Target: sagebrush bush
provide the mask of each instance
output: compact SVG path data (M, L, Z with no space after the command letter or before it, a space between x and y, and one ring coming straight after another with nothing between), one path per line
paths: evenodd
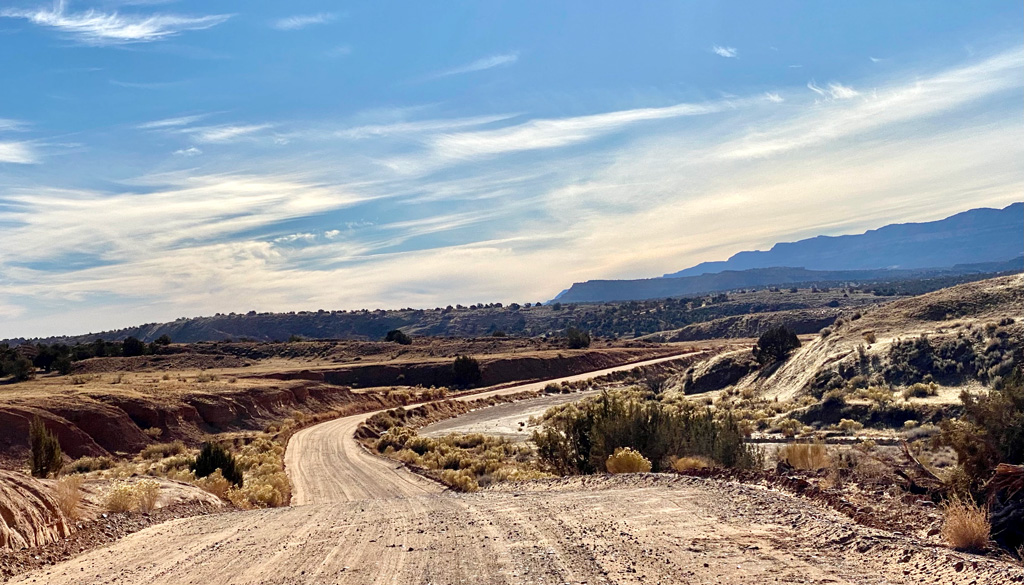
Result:
M75 520L79 518L79 508L82 498L81 487L85 478L80 475L68 475L60 478L57 482L54 491L55 498L59 507L62 512L68 519Z
M170 443L160 443L146 446L139 454L146 459L162 459L168 457L185 453L187 449L182 441L178 440Z
M116 482L108 489L104 499L104 505L107 510L113 512L133 512L137 511L150 512L154 509L159 495L160 485L158 481L146 479L134 482L122 480Z
M796 469L815 470L826 469L832 464L832 458L824 444L820 442L812 443L792 443L780 447L777 453L777 459L786 463Z
M650 472L652 467L651 462L639 453L628 447L619 447L606 461L606 470L610 473L614 474L625 473L645 473Z
M987 509L966 500L953 499L943 507L944 515L944 520L941 532L942 537L953 549L968 551L980 551L987 548L991 530Z
M964 408L963 416L958 420L945 420L941 426L941 441L955 450L960 465L971 479L972 485L977 486L990 478L999 463L1019 465L1024 463L1024 374L1019 370L1006 380L1001 389L992 389L985 395L974 395L966 391L962 392L960 398Z
M704 456L726 467L754 468L760 466L763 460L760 450L745 443L743 433L730 412L718 419L710 409L703 409L688 403L668 404L652 399L647 392L605 392L596 397L575 403L552 408L544 415L541 428L533 433L533 441L537 445L539 458L548 469L559 474L589 474L605 469L606 459L620 447L630 447L651 461L655 470L667 462L671 456Z
M62 471L65 473L87 473L95 471L111 469L115 466L115 462L112 458L107 456L93 457L86 456L75 460L66 465Z
M679 472L685 472L693 470L707 469L715 467L715 462L704 457L694 456L676 458L672 463L672 468Z

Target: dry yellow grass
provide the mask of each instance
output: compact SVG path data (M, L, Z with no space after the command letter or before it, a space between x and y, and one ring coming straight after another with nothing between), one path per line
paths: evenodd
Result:
M715 467L715 463L711 460L704 457L694 456L692 457L682 457L677 459L672 463L672 467L677 471L682 472L693 470L705 469Z
M613 455L609 456L606 462L606 468L608 472L613 474L626 473L643 473L650 472L652 468L651 462L638 452L630 448L626 447L616 449Z
M159 495L160 485L158 481L146 479L134 482L122 481L115 482L108 490L104 500L104 504L107 510L113 512L132 512L137 511L150 512L154 509Z
M824 444L820 442L813 443L794 443L783 446L777 451L777 460L785 462L794 468L799 469L816 470L828 468L832 462L832 458Z
M72 520L78 519L79 515L79 508L82 498L81 487L85 477L78 475L68 475L60 478L57 482L55 489L55 496L59 508L66 517Z
M969 501L954 499L944 506L945 519L941 531L942 538L954 549L968 551L978 551L987 548L991 529L987 509L976 505Z

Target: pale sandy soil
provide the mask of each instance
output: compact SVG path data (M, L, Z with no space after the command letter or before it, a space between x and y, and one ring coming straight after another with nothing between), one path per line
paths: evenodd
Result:
M306 429L293 438L286 459L295 487L295 507L223 514L181 520L149 528L109 546L42 571L20 576L13 582L67 584L90 583L384 584L527 583L738 583L829 583L836 584L999 583L1024 581L1024 569L1002 562L955 552L902 535L861 527L839 514L800 499L756 487L715 480L653 475L573 478L505 485L468 495L455 494L361 449L351 435L365 414L336 420Z

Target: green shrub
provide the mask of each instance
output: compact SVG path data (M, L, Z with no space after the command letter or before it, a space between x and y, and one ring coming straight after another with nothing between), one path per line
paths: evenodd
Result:
M993 389L986 395L976 396L966 391L962 392L960 397L964 410L963 416L958 420L950 420L942 422L940 439L945 444L953 448L957 455L959 464L970 478L973 485L977 486L991 477L997 464L1002 463L1021 465L1024 460L1024 374L1019 370L1005 381L1001 389Z
M48 430L40 417L36 416L31 422L29 432L30 456L30 465L32 476L46 478L49 474L59 472L63 465L63 456L59 442L55 434Z
M397 343L403 345L410 345L414 342L410 336L399 329L394 329L386 333L385 341Z
M235 457L221 445L213 443L204 443L200 452L195 461L190 467L197 478L203 478L209 476L219 469L224 479L239 487L243 484L242 472L238 467Z
M591 343L591 338L590 334L574 327L571 327L566 330L566 338L570 349L580 349L589 347Z
M454 384L458 386L474 386L480 383L482 376L479 363L476 359L469 356L461 355L454 360L452 367L452 376Z
M551 409L544 415L541 428L533 434L540 460L551 470L560 474L588 474L603 470L607 460L620 447L630 447L650 461L655 470L670 466L670 457L704 456L726 467L749 468L759 466L762 459L760 451L744 443L743 434L735 420L729 415L717 420L710 409L702 410L688 404L670 405L632 393L604 393L598 397Z
M797 335L791 330L784 326L778 326L770 329L760 336L753 350L754 357L762 366L786 359L790 353L801 345Z

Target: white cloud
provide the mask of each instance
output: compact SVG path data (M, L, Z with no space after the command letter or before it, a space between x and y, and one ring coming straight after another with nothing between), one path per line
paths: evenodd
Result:
M969 66L947 70L930 76L921 76L908 83L881 87L862 99L852 100L832 97L834 90L837 96L846 96L851 89L833 83L826 89L812 83L807 86L814 92L828 99L784 124L775 124L751 131L745 136L727 141L715 149L716 155L725 158L751 158L764 157L837 139L900 123L923 119L960 107L977 100L1020 86L1018 78L1024 67L1024 51L1010 51ZM833 84L842 88L832 89Z
M181 131L191 135L198 141L212 143L220 143L229 142L270 128L274 125L268 124L252 124L250 125L223 125L200 127L186 128Z
M830 83L824 89L812 81L807 84L808 89L823 97L834 99L850 99L859 95L859 92L848 86L845 86L839 83Z
M319 14L301 15L295 15L274 21L271 26L279 30L291 31L292 30L299 30L310 26L324 24L328 23L336 19L338 15L335 13L317 13Z
M778 93L774 92L767 92L763 95L767 101L774 103L780 103L784 101L784 99Z
M202 150L194 146L191 146L185 149L181 149L174 151L174 155L189 157L197 156L202 154Z
M495 55L482 58L465 65L446 70L433 76L437 78L468 73L486 70L497 67L510 65L516 63L519 57L518 51Z
M166 175L163 182L141 185L140 190L111 193L78 190L25 188L5 195L4 200L15 205L6 209L0 207L0 222L6 225L4 234L15 241L0 250L0 266L15 260L21 262L57 257L67 253L92 254L110 261L124 262L136 257L158 256L184 243L195 245L243 231L263 228L288 219L307 216L352 205L364 199L339 187L327 187L286 177L251 175L216 175L192 177Z
M443 156L460 158L538 149L561 147L589 140L637 122L717 113L740 102L721 102L704 104L681 104L659 108L644 108L568 118L532 120L522 124L501 129L440 135L433 142L435 151Z
M136 128L148 130L155 129L163 129L187 126L195 123L206 117L206 115L194 115L190 116L185 116L156 120L137 125Z
M11 119L0 118L0 131L19 131L25 129L26 125L25 123L19 120Z
M0 17L25 19L34 24L55 29L82 43L92 45L112 45L154 41L170 37L185 31L209 29L228 20L232 15L185 16L169 14L123 15L116 12L105 13L94 10L73 13L66 10L66 1L60 0L51 7L31 10L5 9L0 12Z
M31 164L38 162L38 157L33 147L29 144L25 142L4 142L0 141L0 163Z
M714 45L711 50L716 54L722 57L727 58L735 58L738 56L738 52L736 48L733 47Z

